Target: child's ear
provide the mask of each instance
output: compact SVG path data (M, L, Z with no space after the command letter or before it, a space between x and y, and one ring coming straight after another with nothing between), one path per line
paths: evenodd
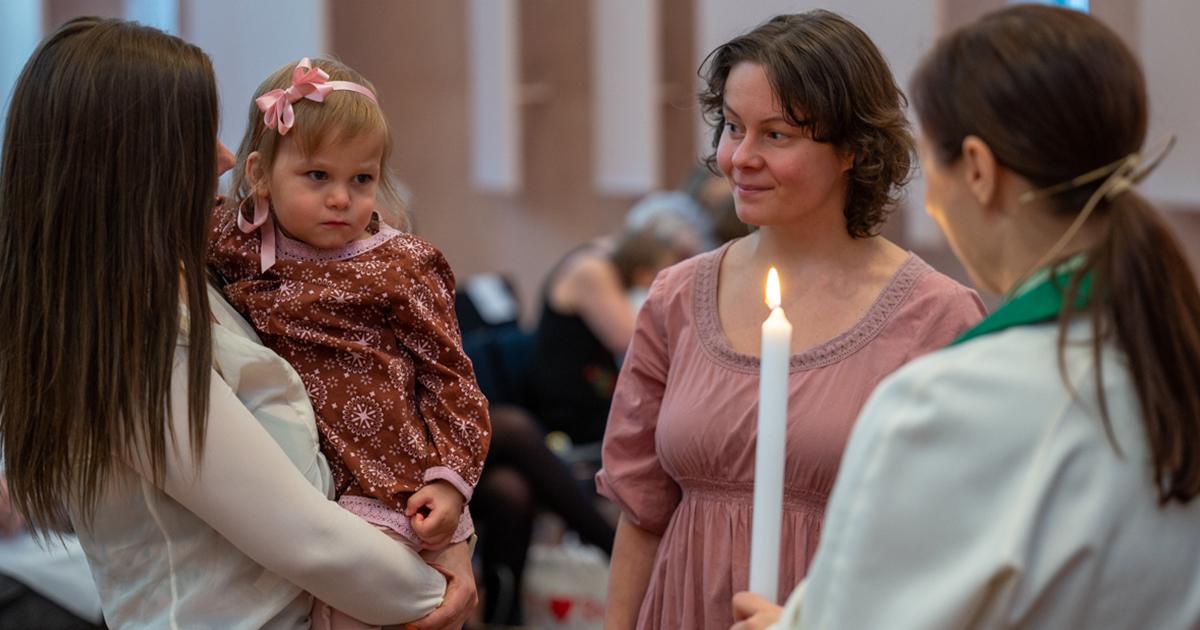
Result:
M245 175L255 194L260 194L265 193L268 189L263 160L261 155L258 151L254 151L247 157L245 169Z

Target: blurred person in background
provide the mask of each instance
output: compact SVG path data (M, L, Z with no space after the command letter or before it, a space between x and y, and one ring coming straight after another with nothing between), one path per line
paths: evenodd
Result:
M657 270L711 246L708 221L696 203L685 194L663 192L650 194L631 209L617 234L595 240L568 254L549 275L543 295L543 315L533 335L529 372L513 379L525 382L523 402L529 410L510 404L492 405L493 441L472 505L473 518L481 525L480 550L483 562L484 620L518 626L523 620L520 588L538 509L556 513L583 541L611 555L615 529L595 506L593 493L583 491L574 471L547 446L547 429L555 433L550 440L559 449L569 449L574 441L586 465L588 446L599 445L621 356L631 333L636 312Z
M681 190L689 196L701 207L711 223L714 245L720 245L750 233L751 227L738 218L731 184L723 175L714 172L704 165L697 165L689 176Z
M684 193L672 192L651 193L632 207L618 233L591 241L571 251L549 272L543 289L541 315L536 329L529 381L531 409L547 430L563 432L575 444L598 443L603 436L619 369L619 362L633 335L636 313L658 271L712 247L710 224L698 205Z

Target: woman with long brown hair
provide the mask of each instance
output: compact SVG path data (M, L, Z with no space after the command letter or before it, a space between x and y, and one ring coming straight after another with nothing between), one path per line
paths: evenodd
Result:
M232 165L232 155L217 143L217 97L211 62L197 47L153 29L118 20L82 18L68 22L44 40L27 63L16 85L6 126L0 187L0 362L0 432L12 501L39 534L73 528L85 549L110 627L306 628L313 594L364 620L398 624L432 613L442 599L448 581L414 554L326 498L330 472L317 447L312 409L293 369L254 341L253 332L208 285L205 246L218 175ZM446 561L450 585L444 605L421 622L426 628L460 624L473 593L466 543Z
M1180 629L1200 627L1200 332L1200 293L1183 253L1153 206L1134 189L1171 143L1145 144L1148 105L1143 74L1134 56L1111 30L1087 14L1025 4L995 12L942 38L913 77L911 94L921 125L920 151L927 184L927 208L979 285L1007 296L1003 306L951 346L901 370L879 387L856 426L831 502L826 531L806 586L792 595L781 628L1001 628ZM743 629L763 627L779 611L752 596L740 593L734 602Z

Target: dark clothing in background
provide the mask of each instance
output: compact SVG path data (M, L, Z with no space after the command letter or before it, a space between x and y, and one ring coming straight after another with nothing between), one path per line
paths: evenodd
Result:
M602 440L619 369L617 359L578 315L558 313L550 304L549 292L564 262L581 249L572 251L551 270L542 293L542 311L534 337L534 347L529 385L531 402L535 415L548 431L563 431L577 444L597 442Z

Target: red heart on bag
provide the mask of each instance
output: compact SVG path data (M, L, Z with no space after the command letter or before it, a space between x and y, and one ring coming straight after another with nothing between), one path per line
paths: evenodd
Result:
M550 607L555 619L560 622L566 619L573 605L573 601L568 598L550 598Z

